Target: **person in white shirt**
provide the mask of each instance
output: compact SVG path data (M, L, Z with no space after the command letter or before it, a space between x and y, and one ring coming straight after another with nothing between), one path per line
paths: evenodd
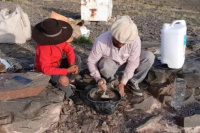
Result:
M125 85L129 86L133 90L132 92L137 95L142 96L142 91L137 84L143 81L154 62L154 57L153 53L149 51L145 51L141 50L141 41L139 36L137 27L129 16L125 15L117 19L111 26L111 30L104 33L97 37L93 45L93 47L89 55L87 65L91 76L96 80L98 85L101 89L105 90L105 83L114 80L116 74L122 72L121 80L118 86L119 93L123 96L124 94L124 89Z

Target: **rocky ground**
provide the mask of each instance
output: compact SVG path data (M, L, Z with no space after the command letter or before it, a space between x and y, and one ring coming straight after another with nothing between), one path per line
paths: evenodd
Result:
M178 125L174 118L177 114L162 106L164 105L160 102L149 93L146 93L145 97L139 97L133 96L127 89L127 95L119 104L113 114L109 115L101 115L92 110L91 108L85 105L74 105L72 101L65 101L62 105L62 110L59 124L45 132L48 133L63 133L70 132L68 133L81 132L114 132L112 133L123 132L127 133L132 132L175 132L173 133L182 132L200 132L199 127L193 128L186 128ZM113 16L120 15L130 15L137 25L142 42L142 47L151 51L154 52L160 47L160 33L163 23L169 23L177 19L182 19L186 20L187 26L187 49L188 55L192 53L192 54L199 58L200 52L200 27L199 29L200 21L200 1L196 0L172 0L174 1L165 0L113 0ZM17 5L20 5L22 8L29 16L32 26L48 17L52 10L53 11L74 19L80 19L80 7L81 5L80 0L67 0L69 1L61 0L12 0L10 1L0 1L0 9L7 8L13 11ZM35 47L36 44L32 39L24 44L0 44L0 57L8 60L11 65L15 65L19 67L27 68L34 63ZM86 22L85 26L91 31L90 38L93 41L101 33L108 30L111 24L110 22ZM75 44L71 43L77 53L81 56L83 60L82 67L83 69L87 67L85 63L90 50L91 50L92 44ZM167 83L163 88L169 88L173 81ZM50 84L47 89L48 91L54 89ZM194 87L190 87L198 91L198 85ZM56 102L61 102L61 100L57 100ZM166 73L162 71L161 74ZM162 82L164 81L158 80Z

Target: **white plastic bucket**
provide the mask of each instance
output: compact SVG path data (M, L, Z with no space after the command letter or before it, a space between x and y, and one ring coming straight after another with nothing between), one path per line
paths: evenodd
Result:
M166 64L167 64L169 68L178 69L179 69L183 66L185 59L185 51L187 39L187 34L186 36L187 30L186 24L185 20L176 20L171 23L172 24L166 23L164 24L161 31L161 63Z

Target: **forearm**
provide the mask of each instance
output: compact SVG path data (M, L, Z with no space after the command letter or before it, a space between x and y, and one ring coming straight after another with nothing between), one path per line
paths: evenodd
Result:
M69 66L71 66L75 65L75 63L69 63Z
M51 75L67 75L68 71L66 68L60 68L52 67L44 66L46 67L42 67L42 71L44 74Z
M90 71L90 75L96 80L96 83L100 78L101 80L101 76L98 69L95 64L94 64L90 62L87 63L88 67L89 71Z

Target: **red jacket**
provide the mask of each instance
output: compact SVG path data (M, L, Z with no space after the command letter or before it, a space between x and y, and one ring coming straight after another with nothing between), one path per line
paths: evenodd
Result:
M60 60L62 59L62 52L64 51L65 54L69 64L74 63L75 63L75 54L73 48L66 42L64 42L59 44L53 45L45 45L37 44L36 50L36 54L35 65L38 72L43 72L44 74L51 75L66 75L67 73L67 68L59 68L60 64Z

